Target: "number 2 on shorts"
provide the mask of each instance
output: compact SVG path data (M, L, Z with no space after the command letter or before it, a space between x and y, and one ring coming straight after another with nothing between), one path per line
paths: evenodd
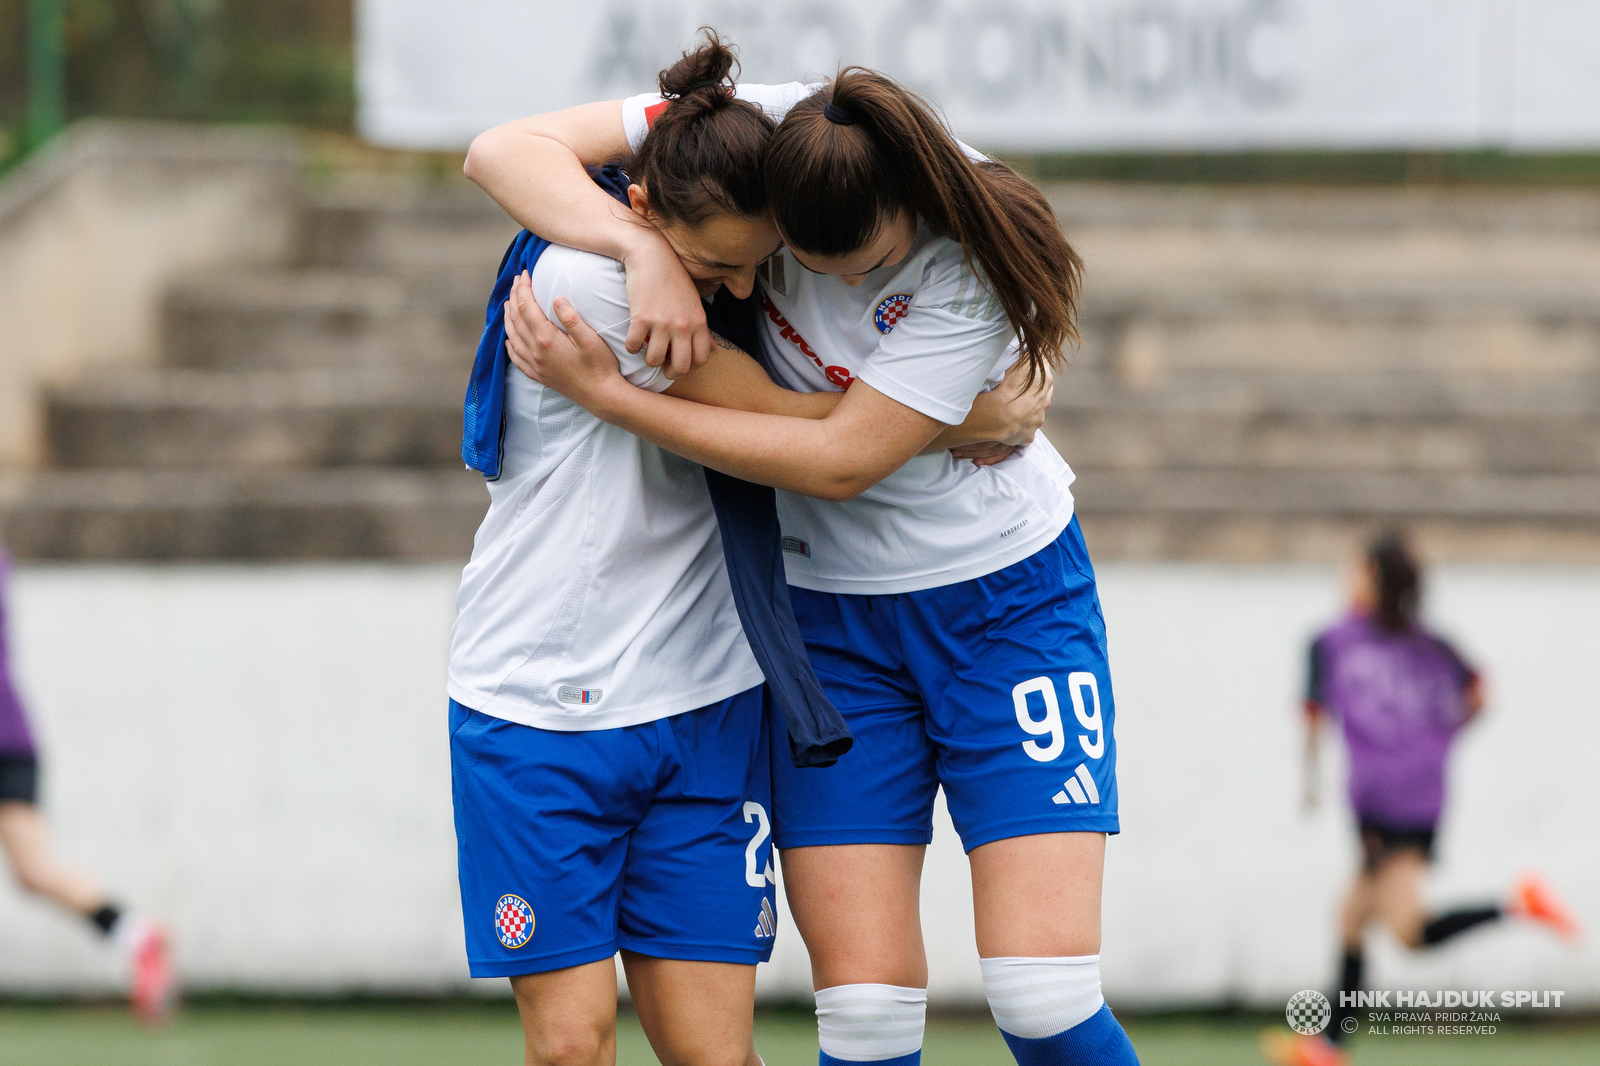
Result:
M1023 751L1032 759L1043 762L1052 761L1063 752L1066 742L1058 698L1052 681L1049 677L1041 676L1018 684L1013 690L1013 700L1017 721L1023 730L1033 736L1050 736L1049 744L1043 746L1032 740L1022 742ZM1074 672L1069 675L1068 684L1075 717L1082 728L1089 732L1078 734L1079 743L1088 758L1100 758L1104 752L1104 735L1097 681L1091 672ZM1028 695L1039 692L1043 699L1045 714L1043 720L1034 720L1028 704ZM1084 693L1086 687L1091 698L1092 712L1087 710Z
M753 821L758 822L757 831L745 849L745 875L747 884L752 887L763 888L770 882L775 884L776 879L770 856L763 873L757 870L757 854L761 846L769 838L771 830L767 813L760 803L753 801L746 801L743 806L743 816L746 823Z

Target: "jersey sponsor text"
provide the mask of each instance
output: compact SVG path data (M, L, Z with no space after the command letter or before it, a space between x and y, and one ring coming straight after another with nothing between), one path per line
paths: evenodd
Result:
M829 381L840 389L848 389L853 382L854 378L846 367L825 364L811 348L800 334L783 316L764 292L761 298L763 309L774 324L779 327L781 337L796 345L800 351L822 370Z

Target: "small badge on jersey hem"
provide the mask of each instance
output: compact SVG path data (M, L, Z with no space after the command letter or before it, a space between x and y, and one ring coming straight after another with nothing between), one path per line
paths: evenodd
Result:
M874 312L873 319L874 326L882 334L889 334L896 324L907 314L913 294L899 293L888 297L878 304Z
M782 536L781 541L781 548L783 552L800 555L808 558L811 557L811 551L808 543L799 538L791 536Z
M501 944L508 949L518 949L526 945L534 932L535 918L529 904L519 896L512 894L505 894L497 901L494 914L495 932Z
M577 705L585 705L598 703L602 699L603 689L588 689L569 686L561 686L558 691L558 700L563 703Z

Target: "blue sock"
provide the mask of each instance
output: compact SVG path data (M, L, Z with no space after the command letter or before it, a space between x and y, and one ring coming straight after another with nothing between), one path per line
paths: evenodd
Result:
M865 1063L857 1061L838 1059L829 1055L824 1051L819 1051L819 1066L920 1066L921 1049L909 1054L890 1059L874 1060Z
M1026 1039L1001 1031L1003 1036L1019 1066L1138 1066L1139 1060L1124 1030L1114 1017L1108 1006L1102 1005L1096 1013L1080 1024L1057 1034L1040 1039Z

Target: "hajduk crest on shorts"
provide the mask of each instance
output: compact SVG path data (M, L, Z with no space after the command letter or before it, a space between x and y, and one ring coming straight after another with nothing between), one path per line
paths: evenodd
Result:
M531 938L535 925L534 915L529 904L519 896L512 894L505 894L497 901L494 916L496 934L502 945L513 950L523 947Z

